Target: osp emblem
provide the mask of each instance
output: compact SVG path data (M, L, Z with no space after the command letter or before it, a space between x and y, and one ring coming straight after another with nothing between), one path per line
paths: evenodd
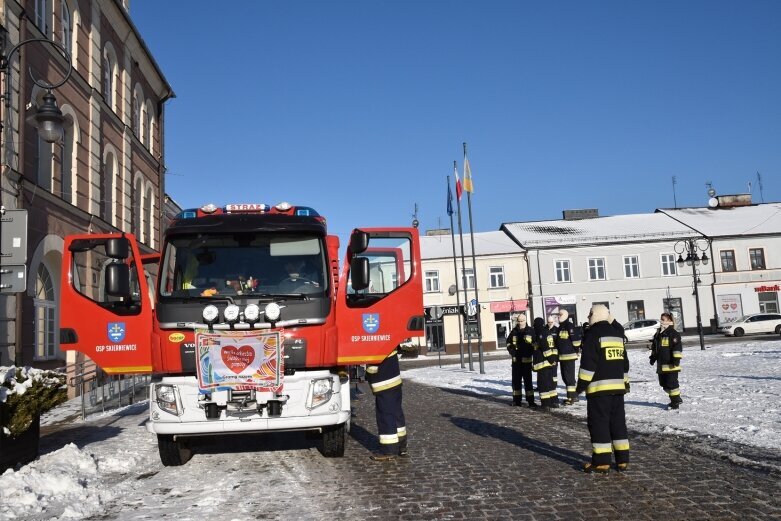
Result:
M362 314L362 322L363 328L366 333L373 334L377 332L379 328L380 324L380 315L377 313L371 313L367 314Z
M117 344L118 343L125 339L125 322L114 322L112 323L108 323L107 328L108 339Z

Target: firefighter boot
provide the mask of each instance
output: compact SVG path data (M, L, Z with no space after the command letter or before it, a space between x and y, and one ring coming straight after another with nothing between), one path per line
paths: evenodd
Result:
M609 473L610 466L606 464L600 465L596 465L592 462L588 462L583 465L584 472L589 473L597 473L604 474Z
M531 408L536 408L537 406L537 405L533 399L529 399L528 401L527 399L528 405Z
M405 435L404 437L400 438L399 443L398 457L406 458L409 457L407 438Z
M379 453L375 454L373 454L369 457L372 461L381 462L390 461L396 459L397 455L393 454Z
M616 470L619 472L624 472L628 470L628 463L619 463L617 464L616 465Z

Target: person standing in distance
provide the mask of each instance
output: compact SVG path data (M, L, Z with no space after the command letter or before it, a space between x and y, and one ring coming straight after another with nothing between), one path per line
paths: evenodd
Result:
M534 336L533 369L537 374L537 387L540 397L541 406L544 408L553 407L558 407L556 387L553 379L554 341L553 337L549 335L543 318L536 317L533 324Z
M629 443L625 417L624 398L626 391L625 375L628 374L629 365L624 346L623 338L619 337L609 321L609 311L604 305L599 304L592 306L589 318L590 328L582 343L581 361L576 392L579 394L585 391L587 396L587 420L592 446L592 460L583 466L585 472L607 473L610 469L611 453L615 457L617 471L624 471L628 469L629 457Z
M536 407L534 400L534 392L532 380L532 367L534 347L534 330L528 326L526 316L522 314L517 317L516 323L507 340L507 348L512 358L512 380L513 406L521 406L524 395L530 407Z
M570 319L567 311L562 308L559 312L559 319L558 334L556 340L559 363L562 379L566 387L567 398L562 403L569 406L578 401L578 397L575 391L576 385L575 364L578 358L578 354L574 345L575 335L575 327Z
M661 326L653 338L651 348L652 352L649 359L652 366L656 362L659 384L670 397L669 409L678 409L682 401L678 376L681 369L680 364L682 357L682 344L680 335L675 329L672 314L668 312L663 312L660 318Z

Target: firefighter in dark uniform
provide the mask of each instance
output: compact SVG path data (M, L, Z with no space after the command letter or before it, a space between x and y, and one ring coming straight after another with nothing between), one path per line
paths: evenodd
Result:
M404 414L402 408L402 382L397 352L395 348L379 365L369 365L366 369L366 379L370 386L375 397L376 417L380 447L380 452L371 456L373 461L384 461L391 460L399 456L408 457L407 436Z
M629 443L625 418L624 397L626 391L629 366L623 338L619 337L609 321L609 311L603 304L593 305L589 316L590 328L582 343L582 353L576 393L580 393L585 391L587 395L587 420L592 446L592 454L591 461L583 466L586 472L608 473L613 453L618 471L627 470L629 459Z
M558 380L558 369L559 361L557 345L558 343L558 337L559 329L557 323L558 315L558 314L548 316L546 327L546 334L553 339L553 346L552 350L553 356L551 362L552 366L553 388L556 393L554 397L555 407L558 407L558 394L557 390Z
M536 407L532 379L532 368L534 345L534 330L528 326L526 316L522 314L518 316L515 326L511 331L507 341L507 348L512 358L512 380L513 406L521 406L524 396L530 407Z
M680 364L682 357L682 344L680 334L675 330L673 318L670 313L666 312L660 316L661 327L654 336L651 347L650 364L656 363L659 383L670 398L669 409L678 409L682 401L679 385L678 376L681 369Z
M544 319L536 317L533 324L534 336L533 369L537 374L537 387L540 397L541 406L544 408L553 407L558 407L556 396L557 396L555 385L553 380L555 340L546 327Z
M576 383L575 366L578 356L574 342L576 338L575 327L570 319L567 310L561 309L559 313L559 319L558 334L556 340L559 364L562 378L566 387L567 398L562 403L566 405L571 405L579 400L576 392Z

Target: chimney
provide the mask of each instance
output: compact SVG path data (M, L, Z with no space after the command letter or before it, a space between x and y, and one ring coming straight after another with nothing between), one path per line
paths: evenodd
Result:
M752 205L752 198L750 193L748 194L719 195L710 199L709 204L710 208L726 208L748 206Z
M563 219L568 221L573 220L587 219L598 218L599 214L598 209L577 209L573 210L563 210Z

